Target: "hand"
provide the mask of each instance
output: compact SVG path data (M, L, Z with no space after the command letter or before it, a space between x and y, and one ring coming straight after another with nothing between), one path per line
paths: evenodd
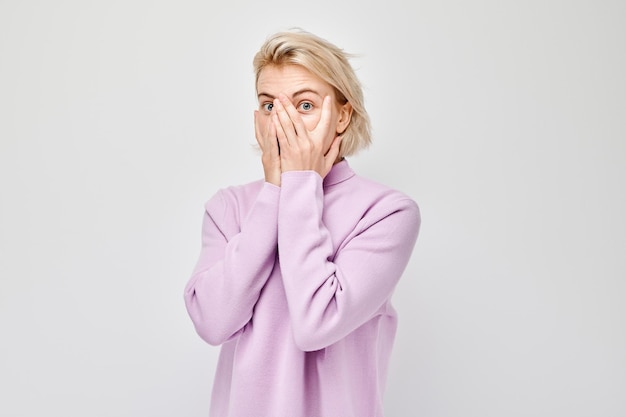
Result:
M328 174L336 160L339 152L339 147L341 140L341 136L335 136L335 132L331 128L331 99L328 95L323 100L320 119L312 130L307 129L300 114L287 97L281 94L274 102L274 111L272 115L272 123L280 149L280 167L283 172L297 170L314 170L323 178Z
M280 187L281 165L280 155L274 123L270 121L263 127L260 121L259 112L255 110L254 114L255 124L255 136L262 152L262 161L265 177L265 181Z

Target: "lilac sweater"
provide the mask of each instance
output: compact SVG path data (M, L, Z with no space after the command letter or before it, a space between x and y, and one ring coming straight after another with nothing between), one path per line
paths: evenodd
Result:
M282 174L280 188L262 181L221 190L206 203L199 260L185 290L186 307L199 335L211 345L222 345L213 387L210 417L383 417L383 397L389 361L397 324L396 314L391 304L392 293L409 260L418 235L420 216L416 203L404 194L356 175L345 160L335 165L324 180L314 171L290 171Z

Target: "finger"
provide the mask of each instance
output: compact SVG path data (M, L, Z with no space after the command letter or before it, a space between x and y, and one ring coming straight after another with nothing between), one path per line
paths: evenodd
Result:
M272 156L276 156L280 154L280 150L279 145L277 138L277 134L276 129L274 125L275 124L271 122L269 123L268 124L268 133L266 137L267 138L267 142L270 147L270 151Z
M277 120L278 120L287 140L288 140L290 144L297 145L298 134L294 125L287 111L280 100L276 99L274 101L274 109L276 110Z
M257 109L254 113L255 123L255 136L260 147L262 151L267 149L271 144L271 122L262 124L262 119Z
M337 136L333 141L328 151L325 156L324 164L328 172L331 169L338 156L340 149L341 142L344 136Z
M323 134L318 137L327 137L326 134L329 130L330 126L332 111L332 105L330 96L326 96L323 101L322 106L320 119L314 130L314 131L319 132L321 131Z
M273 157L279 156L280 152L276 134L276 130L273 122L270 118L263 127L261 120L265 120L260 116L259 111L254 111L255 125L255 136L260 148L263 153L266 153Z
M290 144L289 139L285 133L280 121L277 112L272 115L272 120L271 122L272 128L275 132L275 135L278 141L280 147L284 149Z
M301 137L306 132L305 127L299 112L289 99L283 94L279 94L278 98L282 108L284 109L289 117L290 121L293 125L296 136Z

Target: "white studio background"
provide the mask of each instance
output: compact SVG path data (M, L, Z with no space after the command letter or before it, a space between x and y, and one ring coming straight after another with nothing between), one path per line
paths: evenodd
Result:
M2 1L0 12L0 416L206 417L217 350L198 339L183 307L182 291L198 254L203 203L220 187L258 179L262 172L253 137L252 111L255 105L251 57L268 34L297 25L362 56L353 61L363 83L376 139L370 150L350 159L357 172L405 191L421 205L423 222L415 254L394 297L401 320L386 397L387 417L626 416L626 188L626 3L619 1L354 1L122 1Z

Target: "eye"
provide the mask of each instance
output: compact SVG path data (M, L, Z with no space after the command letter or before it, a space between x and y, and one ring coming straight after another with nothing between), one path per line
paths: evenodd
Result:
M303 102L298 105L299 109L305 112L311 111L313 108L313 104L310 102Z
M272 111L273 107L274 106L272 102L266 102L268 103L263 103L261 106L264 111L268 112L268 113Z

